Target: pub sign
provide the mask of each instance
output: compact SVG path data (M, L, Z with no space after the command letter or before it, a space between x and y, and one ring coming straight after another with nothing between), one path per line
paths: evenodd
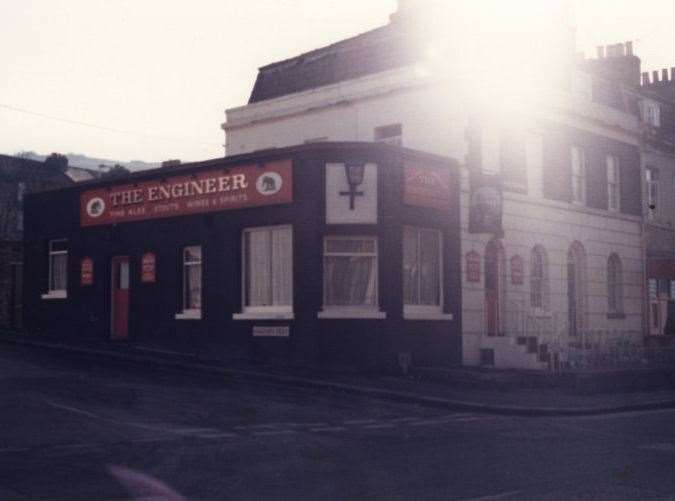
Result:
M105 187L86 191L80 196L80 212L81 226L103 225L234 209L289 203L293 201L292 170L292 160L280 160L258 165L245 165L181 175L169 176L136 183Z
M470 177L469 231L469 233L486 233L500 237L503 236L502 219L502 182L500 177L495 175L490 175L477 172L471 172Z

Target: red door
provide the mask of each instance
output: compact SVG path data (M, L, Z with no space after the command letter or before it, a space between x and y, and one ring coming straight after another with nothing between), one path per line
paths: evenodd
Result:
M111 339L126 339L128 335L129 303L129 258L125 256L112 258L111 269L112 294L111 303Z

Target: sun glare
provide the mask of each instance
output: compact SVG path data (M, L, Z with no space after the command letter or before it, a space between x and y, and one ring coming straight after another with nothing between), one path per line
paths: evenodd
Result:
M452 3L429 0L419 0L426 15L418 19L417 26L425 40L426 71L448 81L448 87L463 93L468 100L494 108L496 103L518 103L522 106L538 99L542 90L556 84L564 75L574 54L574 40L572 28L568 27L565 2L525 0L510 2L492 0Z

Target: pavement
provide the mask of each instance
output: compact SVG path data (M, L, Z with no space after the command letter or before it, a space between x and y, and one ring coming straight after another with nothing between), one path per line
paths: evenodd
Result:
M269 383L337 392L449 410L520 416L582 416L675 408L675 386L672 382L667 389L644 391L620 391L590 394L585 394L558 388L530 388L499 384L499 379L480 385L454 384L450 381L426 380L414 375L406 376L394 376L351 373L322 372L267 366L241 364L224 366L222 362L204 361L188 355L151 350L131 345L117 345L103 344L77 345L34 338L21 334L0 331L0 343L19 345L92 357L100 357L173 370L196 372L229 379Z
M75 352L4 343L0 350L0 500L53 499L233 499L303 499L356 500L449 499L458 501L541 499L674 499L675 483L672 467L675 456L675 409L582 416L531 417L453 410L342 391L219 374Z

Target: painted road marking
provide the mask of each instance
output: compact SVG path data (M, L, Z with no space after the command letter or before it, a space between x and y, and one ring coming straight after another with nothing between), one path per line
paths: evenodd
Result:
M397 424L391 423L381 423L383 424L379 424L365 425L364 424L363 429L388 429L395 428Z
M347 420L343 421L344 424L351 425L358 425L373 424L377 422L375 419L357 419L355 420Z
M675 444L669 443L654 443L656 444L651 444L638 447L638 449L645 450L649 450L667 452L675 452Z
M45 401L46 404L52 407L57 408L63 410L67 410L74 413L86 416L91 418L98 419L102 419L99 415L77 408L64 405L49 401Z
M293 430L278 430L274 431L261 431L253 432L253 435L258 436L266 436L281 435L296 434L297 432Z
M347 428L340 426L328 426L324 427L312 428L309 430L312 432L332 432L345 431Z
M207 439L228 438L237 438L241 436L235 433L230 433L224 432L222 433L206 434L200 435L196 435L200 438Z

